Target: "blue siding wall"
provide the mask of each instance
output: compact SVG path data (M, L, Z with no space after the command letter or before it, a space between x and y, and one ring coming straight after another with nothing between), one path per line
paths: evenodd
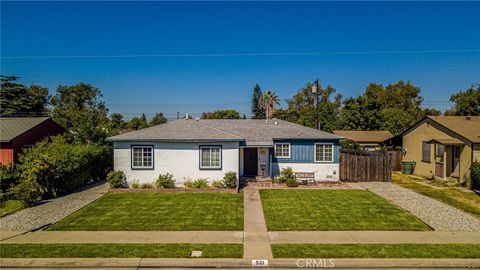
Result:
M273 143L290 143L291 151L290 158L274 158L274 148L271 149L271 154L273 157L273 162L284 163L314 163L314 143L333 143L334 147L334 159L333 163L339 163L340 155L340 151L339 140L277 140Z

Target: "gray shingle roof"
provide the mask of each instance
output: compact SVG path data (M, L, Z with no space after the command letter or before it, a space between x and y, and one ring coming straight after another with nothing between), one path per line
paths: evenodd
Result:
M0 142L9 142L13 139L29 130L30 129L47 120L49 117L0 117Z
M272 119L268 121L248 119L244 120L227 120L220 119L216 120L179 120L156 126L111 137L106 141L244 141L248 145L272 145L274 139L342 139L343 137L319 130L306 127L281 120Z

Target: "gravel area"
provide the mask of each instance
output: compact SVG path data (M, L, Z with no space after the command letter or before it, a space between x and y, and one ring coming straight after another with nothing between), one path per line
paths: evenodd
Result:
M438 231L480 231L480 219L470 215L460 210L431 198L391 183L377 182L366 182L364 183L358 183L363 187L383 197L406 210L416 216L435 230Z
M108 190L108 183L102 183L87 187L74 193L54 199L42 201L36 206L24 209L15 213L0 218L0 229L6 231L27 231L56 222L64 218L85 206L105 194Z

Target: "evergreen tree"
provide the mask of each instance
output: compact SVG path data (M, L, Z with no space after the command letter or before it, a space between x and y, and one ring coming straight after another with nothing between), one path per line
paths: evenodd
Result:
M41 86L32 84L29 88L22 84L17 83L18 77L0 75L0 116L41 116L47 114L46 109L48 102L48 89Z
M254 88L252 96L251 107L252 119L265 119L265 111L264 107L261 103L260 100L263 95L263 94L260 87L258 83L257 83Z

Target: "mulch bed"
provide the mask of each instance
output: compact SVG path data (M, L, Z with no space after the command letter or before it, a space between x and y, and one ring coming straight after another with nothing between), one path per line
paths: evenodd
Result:
M183 188L179 187L177 188L164 188L160 189L154 188L143 189L139 188L138 189L128 188L111 188L110 187L109 192L156 192L161 193L182 192L222 192L237 193L237 189L219 188L197 189L187 188Z
M291 188L294 189L294 188L301 189L351 189L351 187L346 184L342 182L317 182L307 185L298 185L298 187ZM285 183L273 183L269 181L260 181L256 182L248 182L247 185L249 186L261 188L290 188L291 187L287 187Z

